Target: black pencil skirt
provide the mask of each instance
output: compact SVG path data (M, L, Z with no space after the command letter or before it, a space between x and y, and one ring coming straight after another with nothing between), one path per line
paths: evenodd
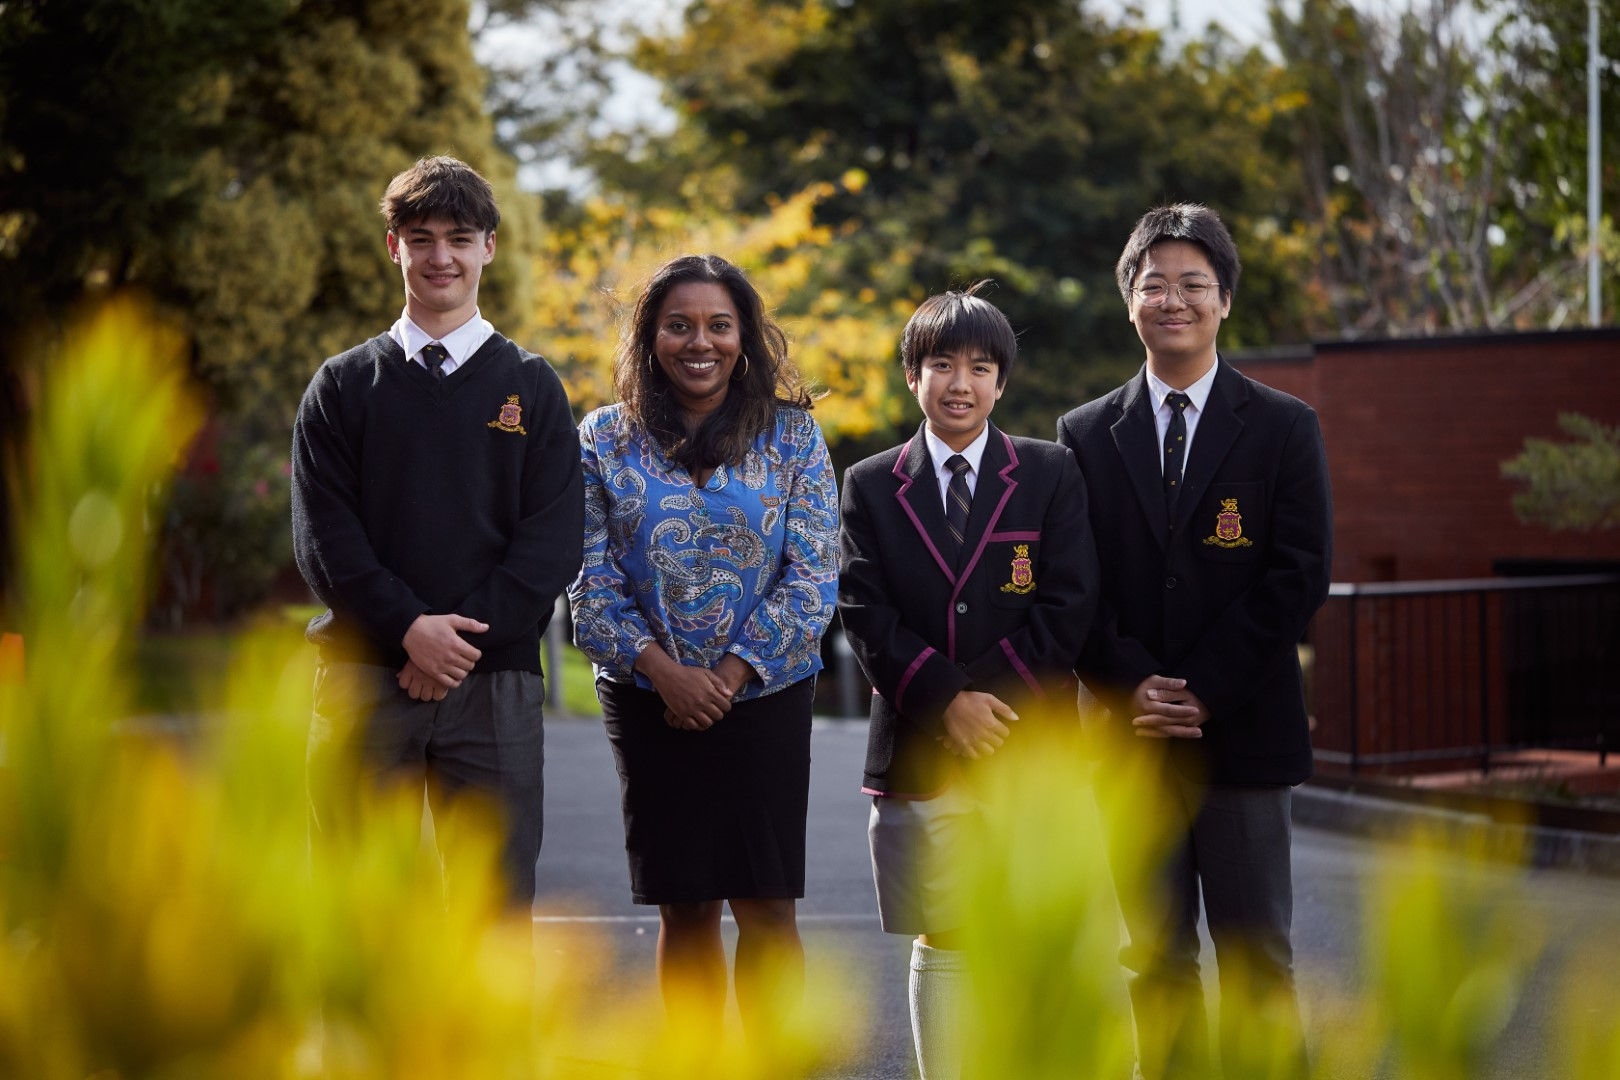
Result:
M810 755L809 741L815 678L809 677L765 697L740 702L705 732L682 731L665 724L663 701L655 692L601 678L596 686L621 782L621 797L633 900L644 905L731 899L803 897L805 876L805 841Z

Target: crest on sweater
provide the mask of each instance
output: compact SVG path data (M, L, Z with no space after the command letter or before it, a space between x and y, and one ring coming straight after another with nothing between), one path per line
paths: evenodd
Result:
M497 418L486 425L490 428L505 431L522 435L526 435L526 431L521 422L522 416L522 409L519 395L508 395L505 403L501 406Z
M1214 535L1204 538L1203 544L1229 549L1252 546L1252 541L1242 534L1242 518L1239 512L1237 498L1222 499L1222 510L1217 514Z

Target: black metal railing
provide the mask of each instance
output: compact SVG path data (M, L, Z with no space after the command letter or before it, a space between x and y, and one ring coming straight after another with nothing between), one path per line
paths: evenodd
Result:
M1489 770L1493 754L1528 749L1579 749L1598 752L1601 761L1620 741L1620 574L1333 585L1327 602L1312 624L1314 745L1318 762L1329 767L1407 771L1447 763Z

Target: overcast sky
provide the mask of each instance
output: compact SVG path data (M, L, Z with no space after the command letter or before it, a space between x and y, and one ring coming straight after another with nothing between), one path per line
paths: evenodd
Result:
M1140 9L1148 26L1171 27L1173 15L1179 14L1182 31L1191 34L1199 33L1210 21L1219 22L1239 41L1254 42L1269 36L1266 0L1090 0L1089 6L1100 13L1120 15L1128 5Z

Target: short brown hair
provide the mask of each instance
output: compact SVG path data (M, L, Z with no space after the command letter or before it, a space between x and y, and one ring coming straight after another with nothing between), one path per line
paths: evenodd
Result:
M380 203L380 209L389 231L397 235L402 228L436 217L447 218L458 226L475 228L485 233L494 233L500 220L493 189L487 180L464 162L449 156L423 157L392 179Z

